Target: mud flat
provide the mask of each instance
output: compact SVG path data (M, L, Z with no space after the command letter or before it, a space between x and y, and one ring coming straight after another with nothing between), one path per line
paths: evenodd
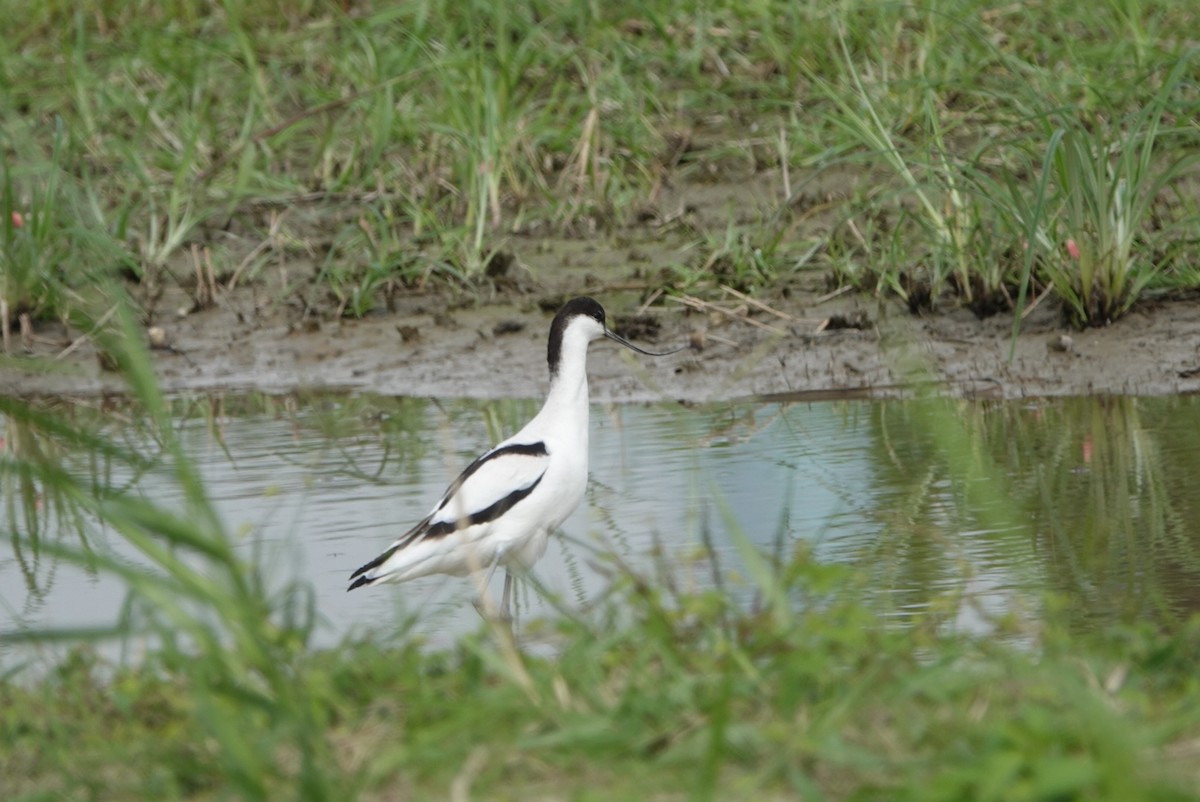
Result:
M214 308L161 322L171 348L152 351L163 388L177 393L256 389L273 392L324 388L398 395L489 398L538 397L547 382L543 347L552 309L560 298L592 291L601 298L619 331L657 348L693 342L703 347L655 360L594 346L590 362L593 397L598 401L625 402L663 400L702 402L769 396L803 399L897 396L924 387L954 397L1009 398L1103 394L1160 395L1200 393L1200 297L1149 302L1107 327L1076 331L1063 327L1056 309L1038 307L1023 323L1011 361L1012 319L1005 314L982 320L961 309L914 317L896 303L846 294L831 299L813 289L770 302L770 312L728 300L717 305L730 312L698 311L678 303L658 305L635 317L639 299L631 292L579 285L483 302L441 295L409 296L397 301L396 310L357 320L294 321L286 308L257 308L250 292L224 297ZM11 395L88 395L121 391L120 377L103 369L92 346L84 342L45 371L34 360L12 359L0 372L0 393ZM39 331L32 356L55 359L72 335L51 324Z

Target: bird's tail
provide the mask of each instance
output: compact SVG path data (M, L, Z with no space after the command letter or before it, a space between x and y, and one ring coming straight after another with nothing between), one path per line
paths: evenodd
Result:
M371 571L384 563L396 551L398 547L393 547L386 550L380 555L357 569L350 577L352 581L347 590L351 590L374 583L379 577L366 575Z

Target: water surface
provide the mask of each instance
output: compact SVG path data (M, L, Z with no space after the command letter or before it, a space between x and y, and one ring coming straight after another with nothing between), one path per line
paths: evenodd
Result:
M679 590L717 584L750 603L755 592L738 556L738 537L783 560L800 549L818 560L856 565L866 578L852 589L901 626L918 614L939 616L943 624L986 634L1012 628L1030 632L1050 607L1082 629L1146 617L1170 622L1200 608L1200 403L1195 399L1086 398L1036 402L850 401L803 404L723 404L689 409L674 404L593 408L590 491L535 570L540 589L524 584L516 597L525 621L581 609L602 598L620 572L631 570ZM348 636L387 635L406 622L431 643L443 643L479 626L470 580L439 577L345 592L348 575L427 513L447 484L480 450L518 428L538 408L534 402L480 402L333 396L305 398L252 395L179 399L174 404L181 436L237 546L281 587L294 579L312 584L320 623L315 644L327 647ZM81 525L80 516L39 488L10 474L3 485L8 535L0 544L0 620L3 628L73 628L111 624L120 613L126 592L116 579L67 564L39 544L64 542L136 560L118 534ZM104 486L121 486L172 508L183 503L180 492L153 469L142 473L72 452L54 455L41 432L9 421L4 448L27 456L35 448ZM116 410L81 410L73 414L106 416L105 431L150 454L155 441Z

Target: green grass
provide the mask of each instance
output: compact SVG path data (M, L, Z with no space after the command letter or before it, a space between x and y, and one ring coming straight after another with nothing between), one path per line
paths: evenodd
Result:
M1046 262L1046 272L1076 325L1103 324L1122 315L1167 266L1156 253L1149 230L1164 228L1161 200L1167 188L1193 163L1195 154L1163 156L1163 142L1172 132L1161 125L1170 95L1178 89L1194 60L1180 61L1164 83L1160 93L1116 134L1093 133L1078 125L1066 126L1056 149L1051 146L1060 213L1058 240L1074 243L1077 254L1069 254L1067 260L1050 258ZM1168 226L1167 232L1154 234L1155 239L1179 238Z
M219 279L266 284L281 299L299 291L300 277L271 282L262 265L290 253L323 289L321 312L358 316L388 306L394 293L430 283L478 288L492 254L520 236L550 232L656 239L662 234L638 221L665 182L684 187L725 186L759 173L779 182L780 207L754 221L744 240L771 244L764 276L743 286L768 293L815 269L870 289L886 288L914 307L963 303L984 314L1015 309L1022 283L1053 284L1076 324L1104 322L1127 308L1145 288L1194 286L1196 208L1180 185L1198 141L1185 35L1197 22L1195 9L1165 0L1117 0L1087 9L1063 1L999 8L985 2L695 4L410 3L199 4L190 0L127 4L96 0L86 4L0 5L21 26L0 45L0 150L6 208L26 213L32 232L5 231L5 298L51 318L99 273L118 271L140 282L140 301L151 307L162 285L192 275L193 248L204 249ZM1077 194L1101 191L1062 165L1044 188L1038 172L1051 132L1062 129L1095 171L1110 148L1138 139L1138 172L1120 172L1141 213L1128 220L1117 262L1138 264L1134 281L1098 282L1093 302L1085 263L1062 260L1058 240L1037 273L1022 252L1022 212L1041 187L1049 193L1037 225L1053 240L1080 224ZM717 214L670 235L682 253L705 252L661 279L667 290L705 292L702 266L726 262L728 221ZM818 218L783 197L807 178L831 168L870 177ZM828 244L816 259L806 258L814 242ZM992 191L1011 182L1015 198ZM37 254L18 240L37 237ZM1110 259L1102 238L1097 259Z
M1152 800L1197 798L1197 624L1077 634L1071 615L997 643L946 630L936 613L896 628L860 599L867 577L796 553L777 563L751 559L764 605L747 609L719 591L677 596L627 575L610 605L555 625L556 658L516 654L485 632L440 653L403 640L311 652L311 589L271 590L217 521L134 338L132 318L207 258L220 285L256 283L284 300L316 281L311 302L330 315L365 315L414 287L480 287L492 253L540 233L671 241L681 258L656 275L669 292L776 291L810 270L899 296L915 309L943 303L1018 314L1033 287L1053 286L1075 325L1107 322L1151 288L1196 286L1194 173L1189 172L1198 137L1189 38L1200 16L1189 4L1159 0L1035 4L947 3L371 3L0 3L11 28L0 41L0 296L10 317L65 318L97 337L127 376L158 451L149 457L74 420L8 401L2 411L15 433L2 461L8 529L20 543L122 578L130 593L125 618L93 632L5 632L5 639L70 649L45 671L8 675L0 686L0 775L6 799L431 798L462 791L485 797ZM663 184L716 192L764 175L778 186L779 207L734 220L735 208L661 229L639 221ZM1003 479L969 435L987 422L936 409L926 422L934 449L984 487ZM63 451L135 473L158 471L187 501L172 510L62 471ZM107 526L142 553L136 568L31 528L41 493L64 526ZM89 643L145 637L157 648L137 665L109 664ZM809 179L845 170L864 188L832 201L806 199ZM138 304L129 312L112 277L123 276ZM1137 520L1168 517L1152 495ZM270 265L287 260L300 272L276 278ZM1116 484L1106 503L1136 491ZM1097 511L1118 523L1124 506Z
M128 593L120 619L88 630L0 630L7 663L0 684L0 766L6 799L426 799L468 794L495 799L642 799L1183 800L1200 798L1193 751L1200 733L1200 618L1174 609L1123 609L1103 591L1155 570L1132 554L1140 543L1177 551L1188 545L1163 543L1189 516L1164 488L1194 460L1196 432L1180 426L1168 406L1144 420L1135 402L1050 409L1035 438L994 436L1034 420L1029 410L924 398L878 410L880 465L903 473L912 498L895 500L894 514L911 520L912 542L892 542L900 565L905 549L937 547L948 516L963 516L955 529L1008 533L1007 543L1025 544L1033 516L1046 516L1045 571L1061 578L1062 594L1025 595L1036 616L978 611L987 633L953 626L963 600L950 589L888 616L874 599L891 585L865 568L822 562L801 542L775 555L763 554L714 492L744 569L706 590L682 591L661 567L644 576L613 563L614 589L590 609L526 625L550 649L515 650L506 635L484 628L443 649L428 649L398 621L400 633L317 652L309 646L318 615L313 589L303 580L280 588L264 579L265 563L224 528L179 437L174 405L160 394L127 306L120 305L105 344L130 385L132 434L116 437L104 411L72 413L51 405L0 400L8 444L0 462L8 536L19 554L39 553L118 578ZM1131 552L1098 587L1077 587L1079 562L1097 550L1056 534L1063 529L1092 531L1104 547ZM306 424L333 442L355 434L371 404L352 401L340 412L315 411ZM1087 441L1089 503L1061 510L1038 502L1079 492L1079 444ZM120 477L147 475L176 502L165 506ZM138 560L113 558L97 530L137 551ZM399 409L387 422L406 445L412 422ZM927 480L953 476L932 507ZM1005 471L1011 460L1036 462L1041 471ZM102 657L105 642L123 645L122 658ZM1178 434L1157 436L1173 420ZM210 408L214 419L236 409Z
M246 667L239 649L202 648L152 655L138 668L113 667L83 647L38 679L0 684L8 799L71 797L394 799L445 797L464 784L487 798L626 799L739 798L1063 800L1179 800L1196 798L1196 771L1188 758L1200 721L1194 663L1200 652L1200 629L1194 623L1171 633L1144 626L1078 636L1053 627L1031 648L948 634L917 621L910 630L893 628L852 598L857 576L798 555L779 568L780 590L811 605L803 613L742 610L718 593L673 597L630 576L618 597L626 613L602 609L588 619L558 624L556 657L513 656L481 634L443 652L425 652L417 642L352 643L325 653L273 649L274 670L288 675L287 693L260 677L234 684L222 663Z
M446 4L93 2L0 5L13 24L0 42L0 299L11 317L64 318L97 337L129 379L147 434L138 447L110 440L86 420L4 401L10 444L2 460L7 534L19 545L118 576L130 593L123 619L93 631L5 631L4 641L64 655L0 681L0 778L5 799L415 799L473 794L485 798L1166 800L1196 798L1200 633L1195 621L1079 634L1080 610L1048 597L1043 630L994 621L1004 639L977 638L948 629L936 606L895 626L864 600L871 578L798 552L776 562L743 549L761 604L746 607L719 590L683 595L626 574L608 604L554 624L555 658L515 652L487 631L440 652L405 639L310 651L315 610L305 584L273 590L218 522L133 334L133 317L207 258L220 285L257 283L283 300L300 293L327 315L365 315L412 288L481 286L491 254L539 233L670 240L680 259L656 277L670 292L777 291L810 270L897 295L913 307L965 303L981 312L1019 312L1033 287L1053 286L1077 326L1114 319L1149 288L1195 286L1197 208L1186 189L1197 141L1188 36L1200 19L1186 2L1114 0L1106 4L874 3ZM734 208L660 229L639 220L663 183L712 192L762 176L777 184L778 207L743 216ZM917 411L935 457L975 480L963 492L1001 492L1003 477L972 437L988 420L937 407ZM62 470L62 453L85 454L102 472L159 473L186 501L175 510ZM1122 471L1092 506L1119 533L1135 519L1157 532L1174 511L1122 484ZM42 502L62 527L106 527L142 554L136 567L38 530ZM810 179L829 170L863 177L862 189L830 202L805 198ZM155 644L142 661L113 664L91 646L109 640ZM1062 469L992 505L1008 516L1071 472ZM1069 553L1057 563L1065 589L1076 582ZM128 280L136 308L129 312L112 277ZM1150 464L1140 472L1152 490L1166 480ZM1097 609L1114 600L1075 594ZM300 265L277 280L272 264Z

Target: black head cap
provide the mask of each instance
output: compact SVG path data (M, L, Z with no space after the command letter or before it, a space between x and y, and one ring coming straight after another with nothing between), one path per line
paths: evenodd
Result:
M578 297L567 302L556 315L552 323L549 336L547 357L551 375L556 375L561 356L561 349L562 341L566 328L573 319L579 316L587 316L593 318L604 327L606 318L605 310L597 301L589 297Z

